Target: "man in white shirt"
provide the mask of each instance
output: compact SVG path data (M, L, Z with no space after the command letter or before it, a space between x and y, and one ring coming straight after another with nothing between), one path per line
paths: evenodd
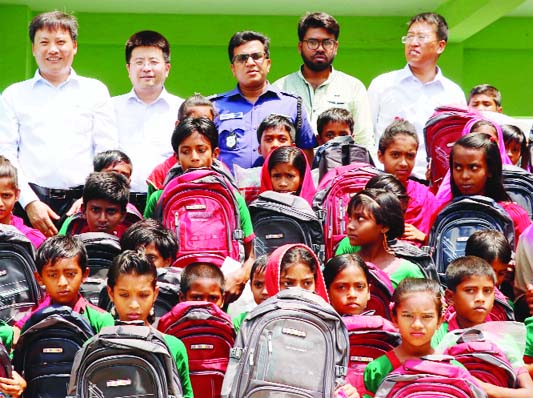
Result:
M372 121L366 89L363 83L354 77L334 69L332 65L338 49L338 40L340 29L338 22L332 16L322 12L305 14L300 20L298 26L298 34L299 38L298 49L304 63L298 71L285 76L274 82L274 86L290 93L296 94L302 98L315 134L317 133L317 119L321 113L331 108L345 108L351 112L355 121L353 134L355 142L366 147L374 154L374 141Z
M32 21L29 28L32 49L38 68L33 78L9 86L2 94L6 109L0 116L4 121L0 126L0 153L10 159L18 168L21 191L19 202L25 210L32 225L40 230L48 237L58 233L54 223L66 212L74 200L81 197L83 183L91 171L94 154L103 150L115 148L117 144L116 127L110 96L106 86L97 80L78 76L72 68L72 63L77 50L77 40L78 22L72 15L57 11L39 14Z
M139 211L143 212L146 200L147 185L146 180L154 168L173 154L171 139L177 117L178 109L184 100L167 92L164 85L170 70L170 47L168 41L160 33L152 31L141 31L131 36L126 44L126 66L133 88L129 93L112 98L115 109L119 133L119 148L131 158L133 167L130 202L137 206Z
M416 127L420 142L413 174L417 177L425 179L427 166L425 143L423 129L427 120L433 113L435 108L442 105L466 105L464 93L459 86L442 75L441 71L437 64L438 59L445 49L448 37L448 27L444 18L437 13L424 13L416 15L409 21L407 35L402 38L405 49L406 66L402 69L390 72L377 76L371 83L368 90L369 100L374 122L376 141L385 129L396 117L406 119Z

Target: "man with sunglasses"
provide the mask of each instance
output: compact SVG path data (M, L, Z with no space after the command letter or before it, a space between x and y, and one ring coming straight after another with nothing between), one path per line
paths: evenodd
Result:
M354 118L354 138L357 143L367 147L373 154L375 141L373 131L372 121L366 89L363 83L356 78L333 68L332 64L337 54L340 29L338 22L332 16L322 12L304 14L298 24L298 34L299 38L298 51L302 57L303 63L299 70L276 81L274 85L283 90L294 93L302 97L312 125L316 132L316 123L319 115L328 109L341 107L350 111Z
M269 39L260 33L251 31L242 31L234 34L230 40L228 50L231 70L237 81L237 87L231 91L210 97L218 114L214 121L219 131L220 160L224 162L233 173L235 164L243 168L251 168L259 156L256 130L264 119L271 114L281 114L286 116L297 126L296 139L296 145L302 148L311 162L316 141L313 131L308 121L305 110L297 96L283 92L271 85L267 79L271 64L269 49Z
M422 13L415 16L409 21L407 33L402 39L407 65L402 69L386 73L378 76L371 82L368 92L373 118L377 138L395 118L400 117L409 121L416 127L419 140L419 145L413 174L417 177L425 179L427 166L423 129L427 120L433 113L436 107L447 104L465 106L466 102L464 93L458 85L444 76L437 64L438 59L446 47L448 36L448 27L446 21L441 15L434 13Z

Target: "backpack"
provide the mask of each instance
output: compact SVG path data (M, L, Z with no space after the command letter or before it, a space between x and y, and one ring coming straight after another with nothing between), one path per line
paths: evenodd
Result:
M432 356L419 359L409 359L407 360L384 378L374 396L376 398L433 398L437 397L458 398L486 398L487 396L467 370L458 366L453 365L449 362L452 358L448 356L442 357L442 360L435 360L438 356Z
M530 173L519 167L510 165L503 165L502 173L503 183L505 190L513 202L515 202L528 212L530 219L533 220L533 174Z
M199 302L187 301L176 305L171 311L161 318L158 324L158 329L164 333L172 335L180 339L186 347L189 361L189 370L191 382L195 396L207 398L220 398L222 384L229 360L230 351L235 341L235 331L230 317L214 304L209 302Z
M436 108L434 113L427 121L424 128L424 137L427 156L431 159L431 174L430 178L432 191L435 193L440 185L449 168L449 156L453 145L463 134L463 130L468 121L479 116L469 111L468 109L449 106L442 106Z
M451 355L459 362L475 377L484 382L507 388L517 388L518 385L517 376L507 357L497 345L484 339L482 331L471 329L462 333L461 337L457 340L457 344L446 349L444 354Z
M390 320L391 316L390 304L392 300L394 289L392 282L388 274L370 262L366 262L370 278L368 282L370 286L370 300L368 301L366 309L370 311L374 311L374 314Z
M200 253L209 253L215 255L223 262L226 256L241 262L243 252L242 243L244 236L240 223L240 213L233 186L224 176L211 169L192 169L172 179L165 187L157 205L162 209L162 221L164 226L175 232L179 248L174 266L184 267L191 262L191 258Z
M464 255L467 240L473 232L481 230L496 230L504 234L510 245L514 248L514 229L513 222L505 210L492 199L481 195L455 197L438 215L429 234L429 245L433 251L433 257L442 284L446 282L445 274L448 264L456 258Z
M77 351L83 346L85 342L93 336L94 332L87 318L66 306L51 305L36 312L25 322L24 328L15 348L13 358L14 369L22 375L27 382L27 387L23 395L28 398L50 398L65 397L74 359Z
M0 319L11 325L22 318L32 310L42 298L42 291L34 276L36 269L34 258L34 248L31 242L19 230L12 226L0 224Z
M249 208L255 235L254 252L257 257L263 254L269 254L279 247L291 243L302 243L312 248L319 258L323 260L323 233L321 224L306 200L302 197L270 191L266 191L260 194L258 198L250 204Z
M152 327L133 324L122 324L124 325L106 327L81 349L76 356L68 389L68 398L118 397L149 397L158 398L183 397L182 388L175 362L162 334Z
M316 294L297 288L289 288L266 300L248 313L241 326L234 347L231 351L229 364L222 388L222 397L235 398L256 396L297 397L332 397L338 380L342 383L347 370L349 343L347 332L341 318L332 307Z
M429 251L431 250L427 245L421 248L404 241L395 239L388 242L389 247L393 252L396 257L405 259L417 265L426 279L432 279L438 282L440 282L438 273L434 262Z
M361 395L366 391L363 378L364 370L369 362L385 354L400 344L401 337L398 331L391 322L380 316L361 314L363 315L346 316L342 318L348 331L350 346L350 352L348 370L346 380L356 388Z
M99 297L100 293L106 286L107 273L114 259L121 251L120 241L116 236L102 232L88 232L78 235L87 250L88 259L89 275L80 288L80 294L94 305L99 305Z
M4 345L5 344L0 343L0 377L5 378L12 378L12 368L11 359L9 353Z
M318 148L315 154L312 167L313 169L318 168L319 170L319 181L323 178L325 174L331 170L341 166L345 166L356 162L369 164L373 166L375 165L368 149L363 146L356 144L354 140L351 136L338 136Z
M367 182L374 176L383 173L373 167L365 163L354 163L350 165L337 168L327 173L319 184L313 203L313 208L317 215L323 226L325 249L325 262L335 255L335 249L341 239L346 236L346 228L348 223L347 208L351 197L365 188Z

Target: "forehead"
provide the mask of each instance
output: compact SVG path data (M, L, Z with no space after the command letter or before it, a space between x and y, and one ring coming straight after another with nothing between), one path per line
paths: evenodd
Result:
M120 209L120 205L111 201L104 199L92 199L87 202L87 207L97 207L109 209Z
M117 277L116 282L116 287L123 289L131 289L137 291L152 289L154 281L153 275L149 274L139 275L135 273L129 274L121 274Z
M348 123L342 121L332 120L327 122L326 122L324 126L324 129L350 129L350 127Z
M458 287L477 286L485 286L483 287L489 286L493 287L494 286L494 282L493 278L487 275L472 275L464 278L458 285Z
M481 101L485 102L486 101L490 102L494 102L494 97L490 95L483 93L479 93L481 94L476 94L471 97L471 101Z
M132 58L161 58L163 57L163 53L161 48L153 46L137 46L139 47L135 47L132 51Z
M263 136L268 135L276 135L280 134L284 135L289 136L289 132L287 131L285 127L281 126L273 126L275 127L270 127L264 130L263 132Z
M65 258L60 258L56 260L52 263L51 261L47 262L43 267L43 271L57 270L61 270L63 269L76 267L81 269L81 265L79 263L79 256L73 256L75 257Z
M68 38L72 40L72 38L69 30L61 27L53 28L55 27L45 27L38 29L35 33L35 38L43 39L44 38L49 38L47 39L56 38L64 38L62 39Z
M189 117L198 118L203 117L210 118L212 117L214 112L212 107L205 105L196 105L188 108L187 115Z
M206 145L211 146L210 142L205 135L201 134L197 131L195 130L181 142L180 147L185 146L193 146Z
M201 277L193 280L190 285L190 290L199 291L210 291L208 292L217 291L221 292L221 287L219 283L219 281L214 278L207 278Z
M264 52L264 45L258 40L254 40L247 42L235 47L233 51L234 55L249 53L260 52Z
M306 39L314 38L317 39L330 38L334 39L335 38L334 34L328 32L325 28L317 27L311 27L306 30L304 37Z
M485 160L484 155L483 149L479 148L466 148L460 145L456 145L453 149L453 158L454 162L459 161L481 162Z
M427 22L421 21L419 22L415 22L410 25L408 29L408 33L436 33L437 29L436 25Z

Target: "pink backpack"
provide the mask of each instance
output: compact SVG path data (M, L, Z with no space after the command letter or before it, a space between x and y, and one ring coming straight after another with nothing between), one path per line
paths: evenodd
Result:
M378 315L389 320L391 319L391 313L390 306L394 289L392 282L388 274L370 262L366 262L370 277L369 281L371 297L367 304L367 310L373 310L375 315Z
M354 163L346 166L342 166L332 170L325 175L321 181L317 189L317 193L313 201L313 208L322 222L324 232L325 252L325 261L334 256L336 247L341 239L346 236L346 230L348 222L347 210L348 204L352 196L365 188L367 182L374 176L383 173L374 167L365 163Z
M214 304L209 302L196 302L187 301L178 304L168 313L159 320L158 328L161 332L175 336L183 342L187 350L191 383L196 397L219 398L221 394L221 387L228 364L231 349L234 345L236 334L230 317Z
M454 365L449 362L451 357L447 356L443 356L437 360L436 356L432 356L430 360L429 357L422 359L411 359L407 360L388 375L384 379L375 394L375 398L433 398L437 397L458 398L486 398L487 396L484 391L480 388L470 373L465 369Z
M371 315L356 315L342 317L348 331L350 346L350 352L348 370L346 380L356 388L361 396L367 392L365 388L363 378L364 370L369 362L389 352L401 342L401 338L397 330L391 322L381 316Z
M220 265L227 256L240 262L242 258L242 246L243 232L240 225L240 213L232 185L224 176L211 169L193 169L175 177L165 187L158 203L158 207L162 210L162 221L165 226L175 232L178 242L178 248L177 259L173 266L183 267L194 261L199 254L209 254L219 259L215 262Z

